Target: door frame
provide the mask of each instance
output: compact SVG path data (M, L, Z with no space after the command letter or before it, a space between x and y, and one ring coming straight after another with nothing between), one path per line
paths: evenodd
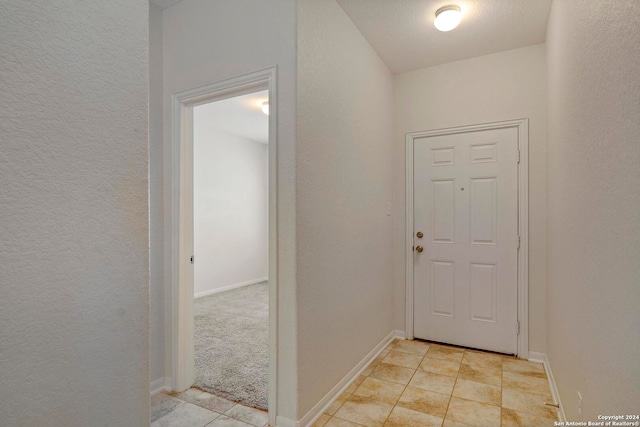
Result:
M269 316L268 412L271 425L275 425L277 390L277 348L278 338L277 329L278 297L277 244L278 240L277 219L277 146L277 66L271 67L175 93L171 98L171 263L171 322L172 388L179 392L191 386L194 380L194 299L193 266L190 259L193 254L193 108L198 105L268 89L270 110L269 119L268 171L269 205L269 235Z
M517 357L528 359L528 253L528 118L513 120L473 125L406 133L406 230L405 234L406 304L405 334L407 339L414 339L414 257L413 253L414 239L414 202L413 198L414 160L414 148L415 140L419 138L465 133L486 130L492 130L510 128L516 128L518 136L518 225L519 241L513 244L519 244L518 254L517 313L518 324L514 326L517 332Z

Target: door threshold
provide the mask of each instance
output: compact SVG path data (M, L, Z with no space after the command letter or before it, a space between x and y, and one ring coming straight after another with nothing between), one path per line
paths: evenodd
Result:
M517 354L509 353L505 353L493 351L489 350L470 347L459 345L443 342L428 340L417 338L414 337L413 341L418 341L426 343L458 348L468 350L477 351L499 355L513 357L517 357Z

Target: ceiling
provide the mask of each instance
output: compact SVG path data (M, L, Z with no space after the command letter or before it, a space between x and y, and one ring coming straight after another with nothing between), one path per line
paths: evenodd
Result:
M262 91L226 99L194 107L194 123L239 136L243 138L266 144L268 143L268 116L261 111L262 103L268 100L268 91Z
M547 23L552 0L336 0L356 26L393 73L398 73L541 43L545 41ZM449 4L458 4L464 13L460 26L449 32L440 32L433 25L436 9ZM182 0L150 0L164 9Z
M393 73L398 73L541 43L545 41L547 22L551 6L552 0L337 0L341 6L367 40ZM460 25L454 30L447 32L440 32L434 27L435 11L439 8L449 4L458 4L464 13Z

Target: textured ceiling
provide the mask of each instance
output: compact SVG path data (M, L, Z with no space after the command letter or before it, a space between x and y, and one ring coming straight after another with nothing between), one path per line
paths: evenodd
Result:
M163 9L167 8L183 0L150 0L151 3L162 8Z
M194 122L205 123L205 126L209 127L255 141L263 143L268 143L268 116L261 111L262 102L268 100L268 91L262 91L226 99L195 107L194 110Z
M545 42L547 22L552 0L336 0L393 73L398 73ZM463 16L460 26L449 32L439 32L433 25L436 9L449 4L457 4L462 8ZM156 5L166 9L182 0L149 0Z
M545 41L547 22L551 6L552 0L347 0L337 0L356 26L387 65L393 73L398 73L540 43ZM462 8L463 16L460 26L449 32L440 32L434 27L435 11L439 8L449 4L457 4Z

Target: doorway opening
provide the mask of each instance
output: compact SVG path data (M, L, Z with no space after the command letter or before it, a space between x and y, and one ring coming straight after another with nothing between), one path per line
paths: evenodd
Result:
M193 113L193 176L194 318L194 387L234 402L267 411L268 337L268 190L268 91L264 90L195 106Z
M276 111L275 66L263 70L178 93L172 96L172 256L174 272L172 286L172 382L174 391L181 392L193 386L225 399L251 407L268 410L270 422L275 421L277 340L277 258Z

